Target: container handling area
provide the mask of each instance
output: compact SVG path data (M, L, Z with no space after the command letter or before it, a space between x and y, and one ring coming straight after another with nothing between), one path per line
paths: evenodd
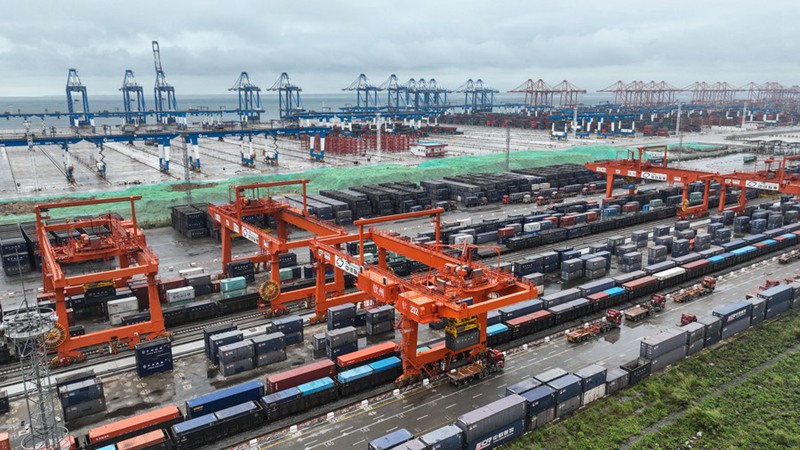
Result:
M68 128L0 132L1 167L14 181L0 186L13 200L0 224L0 308L0 450L25 447L72 450L320 448L487 450L508 443L707 349L711 351L757 325L794 312L800 301L800 163L796 126L800 92L770 83L743 89L699 84L679 89L664 83L618 83L598 92L613 93L617 105L584 106L578 100L586 91L567 81L554 86L530 80L509 93L525 94L518 104L495 103L493 89L479 79L449 91L430 78L400 83L395 75L377 87L363 74L343 90L357 94L357 101L336 112L303 110L299 89L284 72L270 90L279 94L279 121L262 120L261 91L244 71L230 90L238 96L238 108L216 111L177 108L174 87L166 81L158 42L153 41L156 109L146 110L131 69L124 74L125 112L91 111L77 69L68 71L68 112L0 113L6 120L68 118ZM381 161L396 163L408 176L376 181L372 176L327 186L336 170L382 171ZM168 183L172 201L116 189L121 185ZM583 153L579 162L557 155L621 138L625 145ZM418 177L433 158L467 165L437 172L433 178ZM705 141L692 149L683 146L683 132ZM693 94L691 109L675 102L676 93ZM142 217L159 217L172 226L156 226ZM446 99L451 93L464 94L463 105ZM18 149L29 149L30 166L23 163ZM197 193L223 186L215 195ZM120 119L119 127L99 122ZM172 160L173 144L182 155Z

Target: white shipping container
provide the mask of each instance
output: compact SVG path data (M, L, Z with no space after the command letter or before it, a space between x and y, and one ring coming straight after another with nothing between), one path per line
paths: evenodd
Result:
M107 302L107 309L109 318L116 314L121 314L126 312L137 311L138 309L138 299L135 297L127 297L122 299L112 300Z
M660 281L662 281L667 279L672 278L685 274L686 270L677 266L676 268L669 269L661 272L655 273L653 276Z
M537 232L541 231L541 223L539 222L534 222L530 223L524 224L523 229L525 233L530 233Z
M191 276L194 275L203 274L205 270L201 267L194 267L196 268L183 269L178 272L181 277Z
M551 187L550 183L540 183L540 189L549 189Z
M474 237L471 235L465 234L462 234L454 236L454 243L457 244L462 244L466 242L466 243L471 244L474 242Z
M606 393L606 384L604 383L584 392L583 395L582 404L586 405L603 397Z
M462 226L471 225L472 223L472 222L471 218L465 218L463 219L457 219L457 221L461 227Z
M122 321L123 314L117 313L119 314L114 314L110 316L110 321L111 325L121 325Z
M166 291L167 299L167 303L171 304L173 303L187 301L195 299L194 287L190 286L185 287L177 288Z

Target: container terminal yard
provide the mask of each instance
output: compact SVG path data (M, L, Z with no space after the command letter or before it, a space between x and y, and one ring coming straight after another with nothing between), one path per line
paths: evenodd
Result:
M681 89L664 82L618 82L598 91L614 97L613 103L590 106L579 101L587 91L569 82L528 81L508 91L521 97L515 104L495 101L498 90L478 78L451 90L424 78L403 82L394 74L378 85L362 74L344 88L356 101L337 110L303 110L299 89L284 72L268 91L278 93L279 120L267 120L259 88L244 71L229 90L238 97L238 108L224 110L178 109L175 87L167 82L158 42L152 41L156 108L148 111L132 70L126 70L122 87L124 112L93 111L77 69L67 71L67 111L5 111L0 117L22 125L0 132L3 211L0 239L3 325L0 352L0 448L126 449L253 448L489 449L511 442L529 431L579 413L581 408L783 314L794 314L800 295L800 166L797 162L799 89L776 84L695 83ZM182 192L164 201L127 189L134 184ZM402 175L377 182L363 174L389 163ZM318 180L347 169L344 185L326 186ZM58 121L65 117L69 125L35 128L31 120ZM428 168L456 161L458 171L424 172ZM557 158L584 149L578 161ZM216 196L203 194L223 182Z

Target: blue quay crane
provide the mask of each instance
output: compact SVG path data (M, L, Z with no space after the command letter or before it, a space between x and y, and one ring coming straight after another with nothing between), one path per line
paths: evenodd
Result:
M146 123L146 111L143 87L136 82L134 74L132 70L128 69L125 73L122 87L118 90L122 91L125 115L124 118L126 124L138 125Z
M474 112L491 112L494 106L494 94L500 91L486 86L481 79L474 81L470 79L452 92L464 93L464 109Z
M267 91L277 91L279 95L279 113L281 119L295 118L299 114L305 111L303 107L300 95L301 88L291 83L288 74L284 72L279 78Z
M357 100L355 110L360 111L372 111L376 112L380 110L380 105L378 97L379 88L370 83L365 74L361 73L348 87L341 89L344 91L355 91L357 94Z
M158 122L167 123L174 123L176 119L174 114L165 114L177 111L177 104L175 94L175 88L170 85L163 70L161 61L159 45L157 41L152 41L152 46L156 76L154 89L156 117Z
M252 83L247 72L242 72L239 77L229 91L238 92L238 108L241 112L240 119L244 124L251 121L260 121L260 114L264 111L262 105L260 96L261 88Z
M94 123L93 116L90 114L87 93L87 88L82 83L75 68L69 69L68 78L66 84L66 92L68 107L68 111L71 125L75 127L86 127L90 126L94 127ZM75 106L76 102L81 105L81 109L77 110Z

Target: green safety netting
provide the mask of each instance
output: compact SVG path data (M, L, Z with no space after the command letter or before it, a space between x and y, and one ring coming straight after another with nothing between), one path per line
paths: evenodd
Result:
M475 172L499 172L504 170L505 153L487 155L454 157L431 160L412 167L396 164L384 164L372 166L355 166L347 168L323 168L294 173L240 176L226 180L194 183L191 193L193 203L220 202L228 201L229 186L261 182L300 179L312 180L308 186L310 194L323 189L341 189L359 185L403 181L413 182ZM0 207L26 202L30 204L51 202L55 199L108 198L141 195L142 199L136 203L137 219L144 227L169 224L171 206L188 203L183 181L156 184L135 186L123 190L95 193L61 195L0 201ZM510 154L510 166L511 170L567 163L580 164L597 160L614 158L620 148L608 145L587 145L566 150L532 151L517 151ZM95 214L106 211L113 211L127 216L127 205L122 203L117 205L95 205L54 212L53 217ZM0 219L0 223L15 223L33 220L33 214L17 214L10 208L5 208L6 213ZM272 193L286 192L297 188L276 189Z

